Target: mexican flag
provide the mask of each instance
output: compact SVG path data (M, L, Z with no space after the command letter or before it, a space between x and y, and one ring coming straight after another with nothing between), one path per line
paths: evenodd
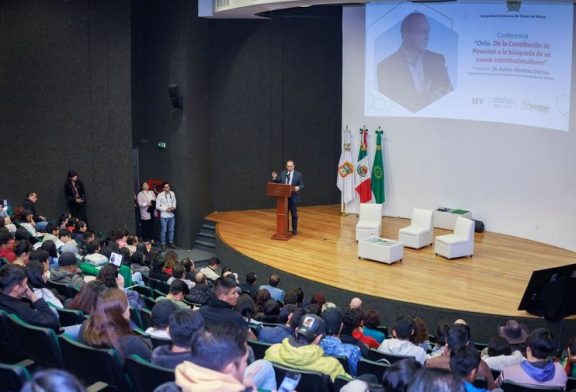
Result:
M360 202L363 203L369 202L372 198L371 183L370 175L371 176L369 165L367 146L367 136L368 130L364 128L365 129L360 129L361 139L360 148L356 166L355 179L356 186L355 189L360 198Z
M371 179L371 186L374 197L376 203L382 204L385 200L384 175L383 161L382 152L381 140L383 132L380 128L376 131L377 137L376 146L376 150L374 160Z
M351 150L351 133L347 128L343 135L343 148L338 166L337 185L342 194L342 200L345 205L355 198L354 173L355 173Z

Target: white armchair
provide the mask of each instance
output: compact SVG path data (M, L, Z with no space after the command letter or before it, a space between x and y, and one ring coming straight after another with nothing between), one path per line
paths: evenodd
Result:
M380 238L382 222L382 204L368 203L361 203L359 211L359 220L356 226L356 241L369 237L373 235Z
M475 225L474 221L463 217L458 217L455 226L453 234L437 236L435 240L435 253L449 259L467 256L472 256L474 251L474 229Z
M399 230L399 241L403 242L405 247L419 249L425 246L430 246L433 242L433 210L428 210L413 208L411 225Z

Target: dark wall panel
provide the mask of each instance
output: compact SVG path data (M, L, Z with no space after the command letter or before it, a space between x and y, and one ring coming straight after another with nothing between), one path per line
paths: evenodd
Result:
M286 159L294 159L298 170L304 173L305 187L301 204L325 204L338 202L335 171L340 151L341 89L341 13L339 8L321 7L307 10L307 15L275 15L271 20L257 21L213 21L211 26L212 94L212 196L214 210L226 210L271 207L274 203L265 196L265 184L270 178L270 171L282 169Z
M209 38L207 25L208 21L198 18L195 2L146 0L133 3L133 72L134 144L139 147L139 165L140 181L152 178L165 180L170 182L178 200L176 219L176 244L189 248L211 206L210 185L210 149L208 53ZM173 108L168 95L168 84L178 84L183 97L184 109ZM166 142L167 148L162 150L157 148L157 142Z
M3 159L0 171L2 182L2 197L9 199L11 203L19 203L29 189L39 192L38 210L44 215L53 218L66 209L63 187L67 171L73 169L79 172L87 190L88 216L91 228L98 230L123 227L133 228L132 191L133 178L131 154L130 59L130 4L128 0L77 0L70 2L51 0L37 0L23 1L13 0L0 3L1 22L0 35L0 131L2 138L0 149Z

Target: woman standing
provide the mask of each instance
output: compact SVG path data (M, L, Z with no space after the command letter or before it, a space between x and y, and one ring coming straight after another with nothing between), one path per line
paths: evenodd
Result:
M78 178L78 174L74 171L68 171L68 177L65 184L65 193L69 210L72 216L77 218L87 223L88 221L86 216L85 203L85 191L82 182Z
M140 219L142 231L142 236L144 241L149 241L153 240L154 218L154 213L156 200L156 196L154 191L150 190L147 182L143 182L141 185L141 190L137 196L137 202L139 207L140 215Z

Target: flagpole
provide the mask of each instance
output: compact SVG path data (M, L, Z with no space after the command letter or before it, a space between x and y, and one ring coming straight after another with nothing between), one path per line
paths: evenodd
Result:
M341 191L341 205L340 216L346 216L348 215L345 210L344 195L343 191L342 193ZM341 134L341 143L343 149L344 147L344 134ZM346 125L346 129L345 132L348 132L348 125Z

